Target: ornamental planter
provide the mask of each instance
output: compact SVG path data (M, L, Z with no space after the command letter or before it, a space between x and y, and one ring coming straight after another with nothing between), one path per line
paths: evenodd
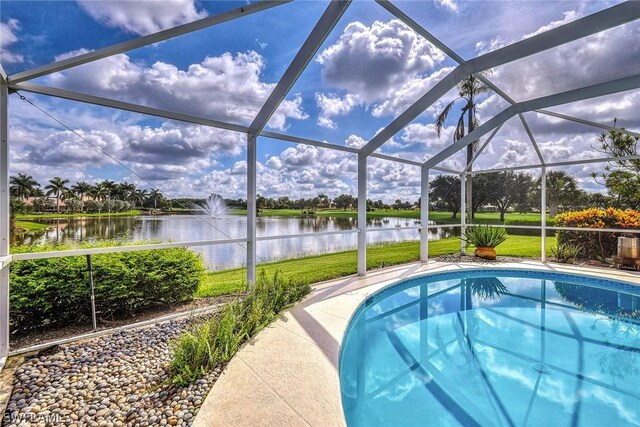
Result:
M475 251L475 256L485 259L490 260L495 260L496 258L496 251L494 247L477 247Z

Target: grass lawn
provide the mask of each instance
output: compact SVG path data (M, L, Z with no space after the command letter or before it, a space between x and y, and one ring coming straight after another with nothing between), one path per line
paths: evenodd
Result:
M27 232L45 230L49 228L49 225L45 224L26 221L16 221L16 230L21 229L20 232Z
M398 210L390 209L388 210L379 210L367 213L367 218L375 218L392 217L420 219L420 212L415 210ZM260 212L258 216L267 216L298 217L303 216L300 210L296 209L265 209ZM452 212L433 211L429 211L429 220L444 223L452 223L456 224L460 223L460 214L456 218L452 218ZM315 216L350 217L357 217L357 210L324 209L316 211ZM476 212L475 222L486 224L500 224L499 213L495 212ZM540 220L540 213L507 213L504 219L513 219ZM229 213L240 215L246 215L247 210L231 209Z
M51 219L62 218L89 217L123 216L136 216L141 214L140 210L132 210L123 212L115 213L109 213L105 212L101 213L53 213L31 214L19 214L15 216L17 220Z
M258 265L258 272L264 270L268 273L278 270L287 277L293 280L312 283L357 273L357 250L351 250L342 252L329 254L312 256L263 264ZM372 269L419 260L419 241L396 243L370 246L367 250L367 263L368 269ZM209 297L239 292L245 289L246 268L240 268L223 271L207 273L195 297ZM537 236L510 236L507 240L497 248L498 256L540 257L541 253L541 239ZM448 238L429 243L429 256L457 253L460 247L460 238ZM547 250L556 242L555 237L547 237Z

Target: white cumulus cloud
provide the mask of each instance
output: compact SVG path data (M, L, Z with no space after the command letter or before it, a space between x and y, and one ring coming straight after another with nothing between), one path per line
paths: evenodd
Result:
M120 54L50 76L48 80L52 85L96 95L119 98L128 101L219 120L247 125L252 121L276 85L262 81L265 59L254 50L235 54L225 53L219 56L208 56L199 63L192 64L185 69L160 61L148 66L134 62L128 55ZM302 99L298 94L289 99L284 100L269 122L271 128L284 129L288 118L302 120L309 117L301 108ZM81 50L60 56L57 60L85 52Z
M347 25L337 42L323 50L316 59L322 66L322 74L326 82L333 87L346 90L365 103L377 102L388 98L395 89L404 85L407 81L432 68L446 58L443 53L400 21L395 19L388 22L375 21L370 27L356 21Z
M205 11L197 9L196 2L192 0L152 0L118 1L104 0L100 1L90 0L78 0L78 4L93 18L98 22L109 27L122 29L126 32L143 35L155 32L203 18L207 15Z
M21 30L20 22L16 19L9 18L6 22L0 22L0 62L5 64L22 63L24 60L24 56L10 51L9 47L18 41L17 33Z

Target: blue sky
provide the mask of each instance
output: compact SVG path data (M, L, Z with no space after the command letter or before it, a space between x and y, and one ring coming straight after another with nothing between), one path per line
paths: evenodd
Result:
M299 1L80 67L37 79L37 83L240 124L250 123L326 7L328 1ZM245 138L242 134L164 120L26 93L30 99L143 177L139 179L27 104L12 96L10 106L12 173L25 172L42 181L56 175L75 180L126 179L144 187L157 186L170 197L199 196L214 191L226 197L246 197ZM269 123L269 130L355 147L364 144L455 66L455 62L414 33L376 3L362 0L353 2ZM173 0L165 1L0 1L0 63L10 74L241 6L246 2ZM614 5L605 1L537 1L525 2L436 0L432 1L399 1L394 3L466 59ZM640 25L634 22L494 70L490 79L516 100L528 99L636 73L640 63ZM322 191L333 197L343 192L355 194L356 157L352 155L260 137L258 147L259 193L270 196L311 197ZM531 113L526 116L548 162L599 157L592 148L599 130ZM435 114L457 95L452 91L381 148L381 152L421 162L451 143L454 122L459 110L456 106L441 138L436 137L433 125ZM419 168L375 159L369 160L369 196L377 200L416 199L419 194ZM539 163L519 120L510 120L478 158L478 169ZM621 126L640 130L640 91L558 107L554 110L609 124L616 116ZM485 121L508 105L495 94L481 97L478 114ZM603 190L587 176L602 166L593 165L568 168L588 190ZM462 169L462 153L443 162L445 166Z

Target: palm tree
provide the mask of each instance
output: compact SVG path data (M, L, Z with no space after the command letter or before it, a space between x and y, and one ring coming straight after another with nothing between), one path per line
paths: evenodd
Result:
M43 189L38 186L33 189L30 195L30 197L36 198L40 198L45 197L45 193L44 193Z
M546 178L546 188L547 204L549 211L549 215L552 219L558 212L561 205L569 205L578 198L580 192L576 179L564 171L552 171L547 173ZM537 180L538 188L541 188L541 178Z
M157 208L157 200L162 198L162 194L160 190L155 188L154 188L150 190L149 196L152 200L153 199L154 206L154 210L158 209Z
M92 186L91 187L87 194L94 200L97 201L103 201L106 196L106 191L103 186L102 187L100 183L97 184Z
M131 200L132 196L136 189L136 187L133 183L124 182L117 185L117 193L121 196L123 200L127 201Z
M19 197L24 202L28 197L33 196L34 190L40 187L40 184L30 175L20 173L16 176L10 176L10 192L12 196Z
M465 137L465 125L466 127L466 134L470 133L476 128L478 124L476 116L477 98L480 94L486 93L491 90L474 75L470 75L458 84L459 97L450 102L437 117L435 124L438 137L440 137L443 128L444 128L446 120L452 108L457 101L462 100L464 104L461 110L453 137L453 143ZM472 176L468 175L466 181L466 186L465 191L466 195L468 216L471 220L473 216L472 201ZM469 164L473 158L474 153L477 151L478 141L475 141L467 146L467 164Z
M110 214L111 204L111 198L117 188L117 184L114 181L110 180L104 180L99 184L104 190L107 200L108 211Z
M131 198L135 205L137 202L141 207L147 198L148 197L148 193L146 189L135 189L132 194Z
M55 177L49 180L49 185L45 186L45 189L47 189L46 195L48 196L53 194L56 200L56 210L59 214L59 201L69 190L65 185L70 181L67 179L63 179L59 177Z
M105 186L101 183L97 183L96 185L92 186L88 193L93 199L95 201L103 201L107 198L108 191ZM98 212L101 213L101 206L102 205L98 204Z
M89 183L82 181L81 182L77 182L74 186L71 187L71 190L77 195L81 202L81 210L84 211L84 197L91 191L92 187Z

